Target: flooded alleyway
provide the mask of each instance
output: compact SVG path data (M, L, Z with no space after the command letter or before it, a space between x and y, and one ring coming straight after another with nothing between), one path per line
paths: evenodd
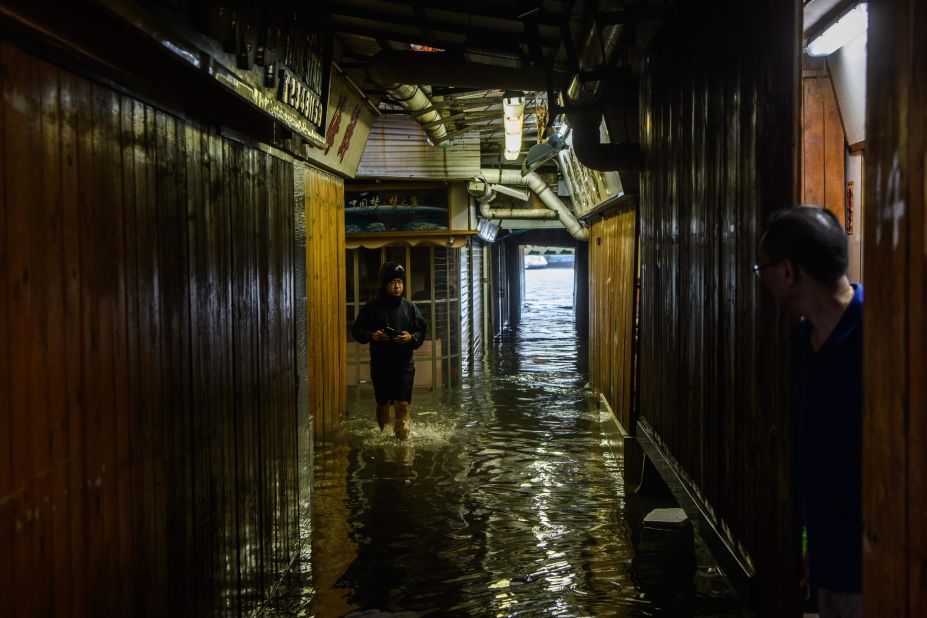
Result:
M355 395L342 437L316 450L310 589L304 591L302 612L319 616L362 615L563 616L658 615L673 607L702 615L737 615L731 589L704 552L659 546L642 549L640 521L651 507L671 505L666 498L625 497L619 461L609 449L607 413L599 411L585 381L584 358L572 326L572 269L527 271L528 289L522 324L497 342L487 366L449 393L414 392L412 439L403 443L375 427L372 394Z

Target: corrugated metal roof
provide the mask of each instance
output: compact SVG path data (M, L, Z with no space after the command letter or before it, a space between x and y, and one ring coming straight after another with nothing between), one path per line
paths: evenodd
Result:
M453 141L453 145L445 150L428 144L420 124L405 115L382 115L375 120L357 171L357 177L368 177L440 180L461 180L479 176L480 169L479 135L475 132L458 136Z

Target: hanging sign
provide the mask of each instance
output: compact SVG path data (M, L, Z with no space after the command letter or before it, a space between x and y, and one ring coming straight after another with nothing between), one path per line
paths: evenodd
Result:
M355 177L374 119L374 110L366 101L362 94L342 75L337 71L332 71L326 117L328 125L324 133L324 144L307 149L307 156L314 162L340 175L351 178Z
M324 121L324 109L319 87L314 88L301 80L288 67L282 67L280 73L278 99L292 108L299 113L310 123L317 133L321 133Z

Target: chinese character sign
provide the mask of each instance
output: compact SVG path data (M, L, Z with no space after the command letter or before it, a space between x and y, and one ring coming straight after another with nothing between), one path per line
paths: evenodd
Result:
M413 232L440 230L447 230L449 221L448 190L445 186L429 187L416 187L408 185L381 185L362 187L345 185L345 215L346 233L395 232Z

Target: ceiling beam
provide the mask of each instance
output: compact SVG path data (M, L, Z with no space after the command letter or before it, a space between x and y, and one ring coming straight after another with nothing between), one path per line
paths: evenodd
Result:
M401 34L384 29L362 27L341 23L334 23L330 25L338 32L369 37L375 39L411 44L427 45L450 51L477 53L481 50L497 53L512 58L520 59L522 55L519 41L514 41L509 43L501 42L497 39L493 41L480 41L477 46L470 43L459 43L443 40L430 40L423 36L421 37L408 34Z
M328 5L326 9L331 23L337 27L347 19L374 22L389 31L389 26L399 26L405 28L419 28L427 40L438 40L437 31L480 38L518 37L522 41L527 35L527 25L519 21L517 29L507 30L473 26L463 23L457 23L427 18L421 14L422 9L418 8L419 14L411 15L361 9L348 9L340 5ZM538 30L537 35L538 43L543 47L554 49L558 48L560 43L559 37L541 37Z
M459 4L446 2L448 0L410 0L416 4L420 4L423 8L451 13L459 13L476 17L521 22L520 15L524 13L523 8L513 7L505 3L494 0L468 0L468 2ZM538 25L560 28L564 20L569 18L568 12L558 12L538 11ZM383 0L384 3L406 7L410 7L410 2L399 0Z

